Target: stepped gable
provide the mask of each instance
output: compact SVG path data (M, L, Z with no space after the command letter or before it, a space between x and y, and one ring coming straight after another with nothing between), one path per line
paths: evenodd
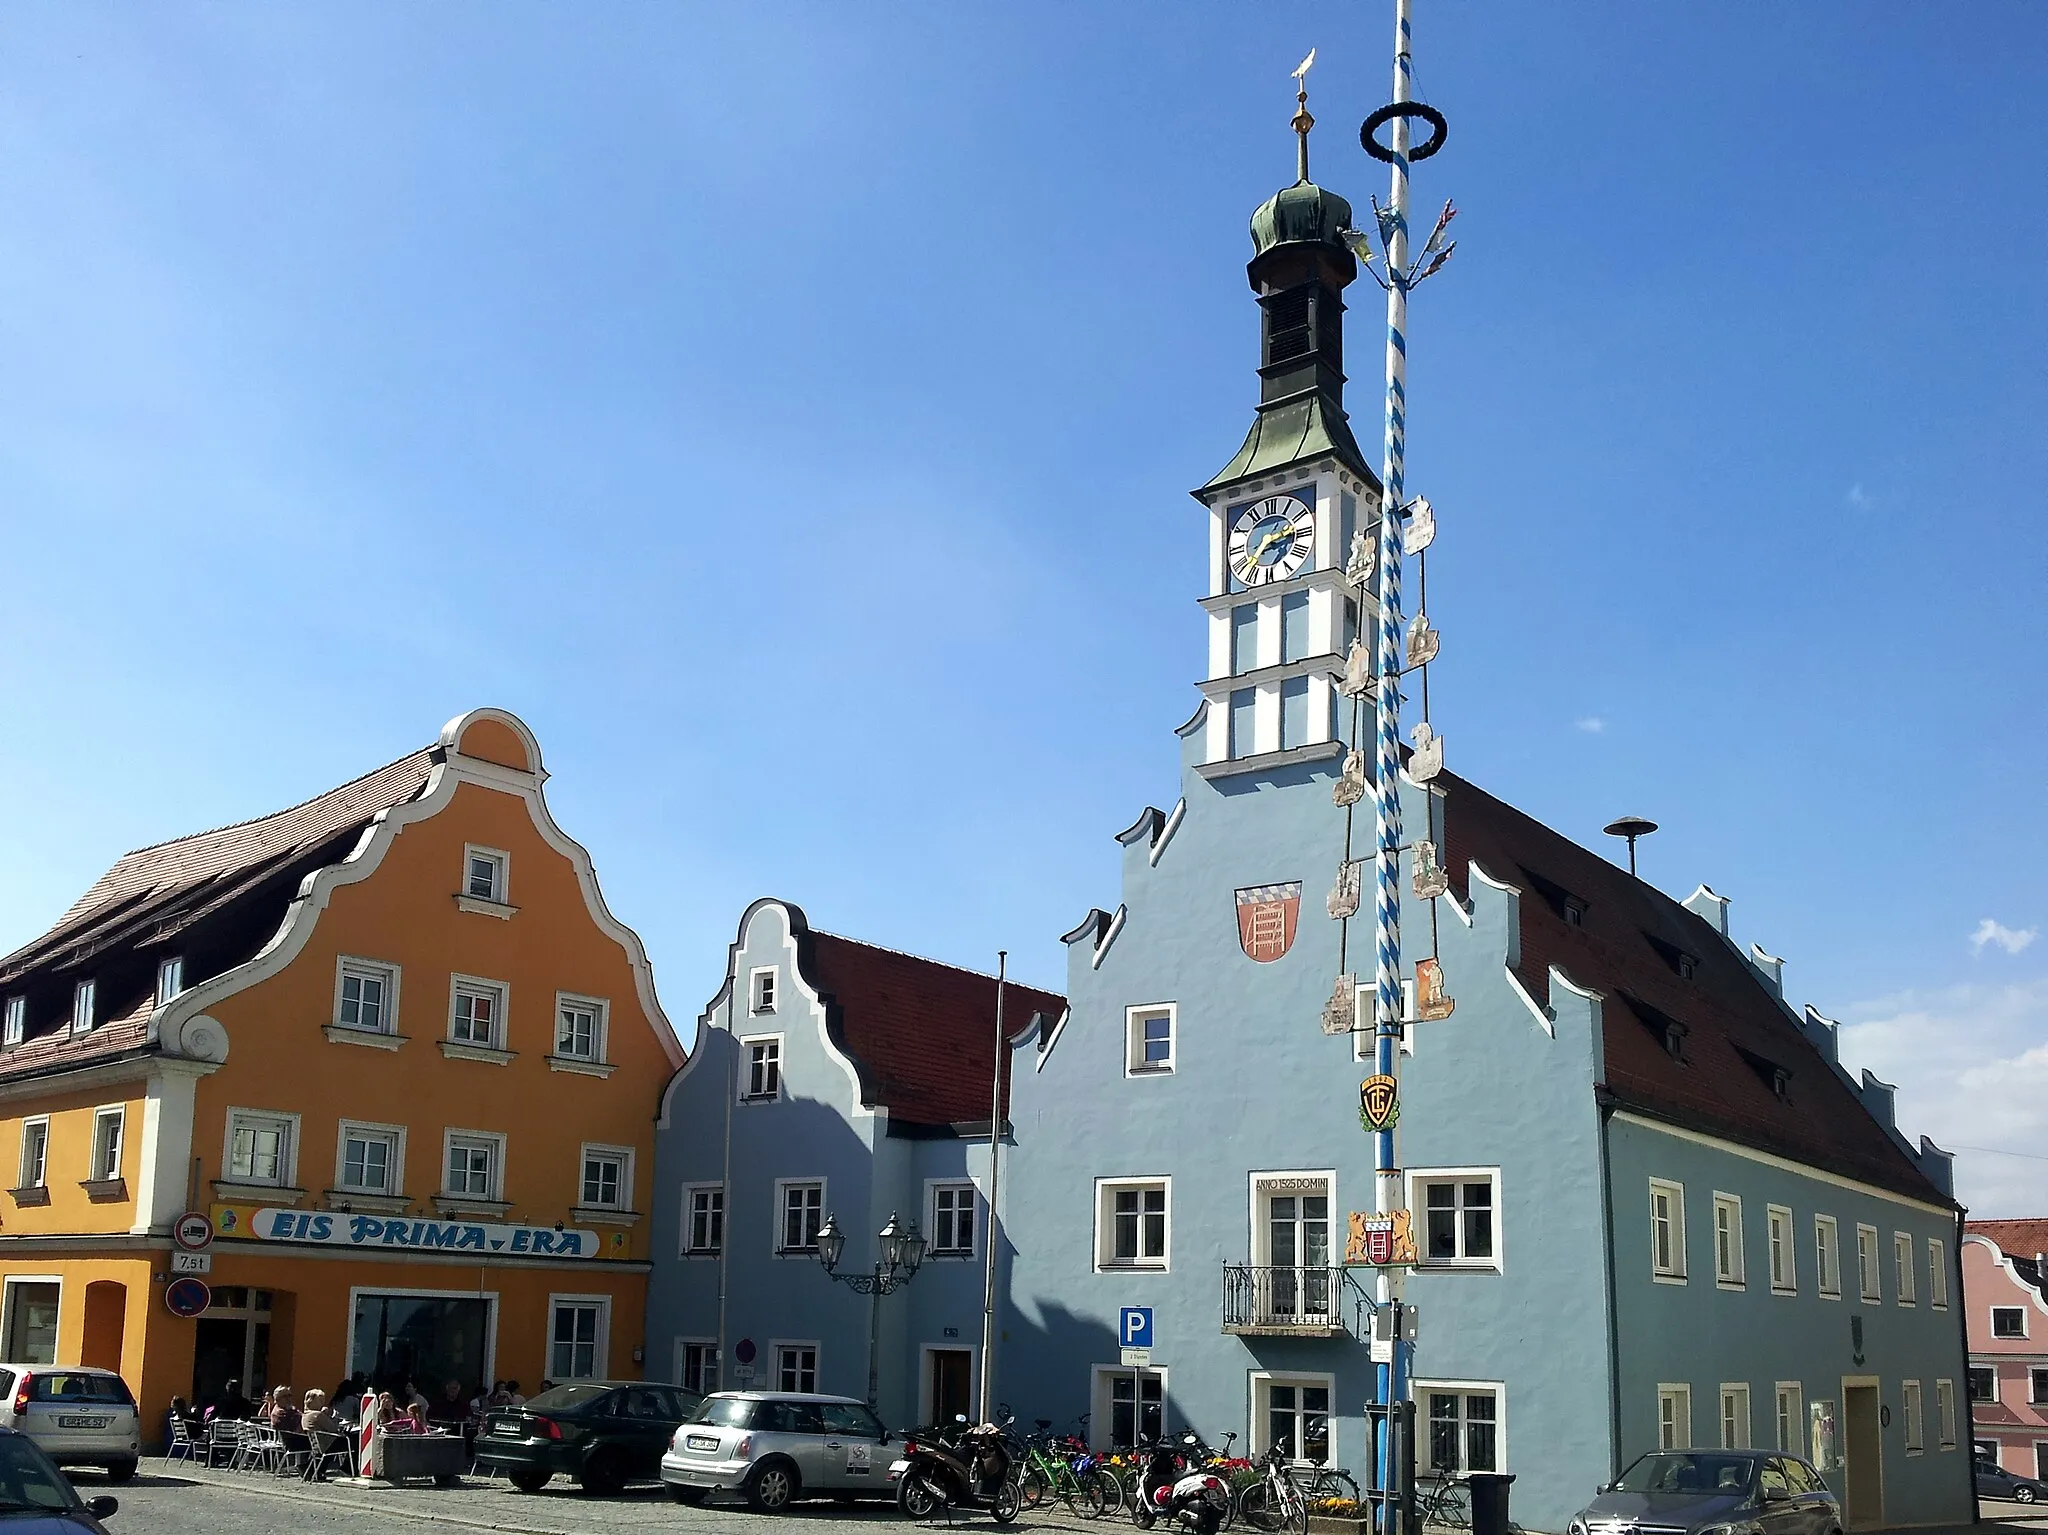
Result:
M833 1039L858 1067L865 1101L905 1123L933 1126L987 1124L995 1062L996 977L825 933L809 930L798 937L804 973L827 1004ZM1009 981L1005 987L1005 1030L1014 1037L1040 1012L1055 1019L1066 1010L1064 997ZM1004 1081L1004 1114L1007 1118L1009 1082Z
M1576 985L1602 992L1604 1088L1617 1105L1930 1203L1953 1207L1953 1201L1925 1177L1894 1135L1870 1113L1853 1087L1818 1051L1749 961L1704 920L1636 876L1448 772L1435 781L1446 793L1447 864L1461 893L1469 898L1468 861L1522 892L1519 980L1539 1003L1549 998L1548 970L1554 965Z

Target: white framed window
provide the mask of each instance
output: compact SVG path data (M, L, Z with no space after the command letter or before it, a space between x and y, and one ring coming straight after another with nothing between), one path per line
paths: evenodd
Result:
M1805 1430L1806 1421L1803 1403L1803 1385L1798 1382L1776 1382L1776 1446L1782 1452L1806 1458Z
M608 1017L608 1001L558 992L556 1003L556 1031L554 1054L565 1059L598 1063L606 1060Z
M634 1154L631 1148L600 1144L586 1143L581 1147L580 1196L579 1204L582 1208L623 1212L633 1208L633 1172Z
M71 1026L73 1034L80 1034L90 1031L96 1024L96 982L92 977L77 981L75 986Z
M10 1047L20 1045L25 1037L27 1002L26 996L16 995L6 998L4 1008L4 1023L0 1023L0 1044Z
M1929 1304L1933 1310L1946 1310L1948 1305L1948 1274L1946 1266L1945 1242L1939 1238L1927 1238L1927 1247L1929 1270Z
M1499 1172L1498 1168L1413 1169L1409 1176L1409 1208L1421 1212L1420 1256L1423 1267L1500 1268Z
M1141 1440L1158 1441L1165 1429L1167 1400L1167 1370L1158 1367L1136 1368L1097 1364L1091 1367L1091 1443L1098 1449L1129 1448Z
M448 1197L496 1202L502 1199L505 1136L492 1132L450 1129L445 1132L444 1181L443 1193Z
M1650 1196L1653 1278L1661 1282L1683 1283L1686 1279L1686 1264L1684 1218L1684 1190L1681 1184L1655 1179L1650 1179Z
M1095 1244L1097 1270L1136 1269L1163 1271L1169 1267L1170 1237L1170 1178L1096 1179Z
M932 1185L930 1223L930 1254L939 1257L968 1257L975 1252L976 1190L972 1182L938 1184Z
M1938 1379L1935 1384L1938 1424L1939 1448L1943 1450L1954 1450L1957 1444L1957 1415L1954 1382L1948 1379Z
M1897 1304L1904 1306L1915 1305L1917 1297L1914 1240L1910 1233L1894 1232L1895 1291Z
M49 1139L49 1120L47 1116L38 1116L22 1121L18 1185L22 1189L38 1189L47 1187L47 1166Z
M1789 1295L1797 1292L1795 1221L1791 1208L1770 1204L1767 1208L1767 1233L1770 1285L1773 1293Z
M750 972L749 988L751 1012L758 1014L771 1013L777 1011L777 987L778 973L775 967L759 967Z
M1171 1073L1175 1063L1176 1004L1168 1003L1126 1008L1126 1076Z
M1251 1453L1256 1457L1277 1444L1290 1459L1323 1463L1331 1457L1330 1414L1335 1378L1327 1373L1301 1373L1273 1374L1253 1372Z
M1817 1286L1818 1294L1824 1298L1839 1298L1841 1291L1838 1249L1838 1229L1836 1220L1833 1216L1816 1214L1814 1221Z
M1901 1383L1901 1401L1905 1450L1908 1455L1923 1453L1924 1449L1924 1433L1921 1383L1917 1380L1906 1380Z
M683 1237L682 1252L684 1256L713 1256L722 1252L725 1196L722 1185L687 1185L683 1192Z
M1990 1309L1992 1337L2005 1339L2024 1338L2028 1336L2025 1311L2020 1307L2003 1307L1995 1306Z
M182 956L173 956L158 962L155 1002L159 1007L174 999L184 989Z
M548 1353L550 1379L559 1382L602 1379L609 1375L609 1331L611 1300L605 1295L550 1295Z
M1503 1384L1496 1382L1416 1380L1413 1388L1419 1416L1426 1418L1426 1428L1421 1428L1424 1467L1436 1473L1502 1472L1507 1466Z
M742 1037L741 1044L744 1054L744 1073L741 1085L742 1101L763 1101L777 1099L780 1093L783 1035L771 1035Z
M504 984L470 976L457 975L451 978L450 1007L448 1037L451 1042L496 1050L505 1048L505 1017L508 989Z
M772 1345L775 1362L777 1391L796 1393L816 1393L819 1346L815 1341L800 1342L777 1342Z
M718 1352L715 1340L707 1338L678 1338L676 1342L674 1379L683 1390L706 1396L719 1389L718 1374Z
M470 845L465 847L464 860L463 894L468 899L502 905L508 903L509 875L509 853L499 849Z
M1746 1283L1741 1201L1739 1197L1716 1192L1713 1196L1713 1208L1716 1276L1717 1284L1725 1288L1743 1288Z
M1750 1413L1750 1391L1747 1383L1723 1383L1720 1388L1720 1447L1726 1449L1750 1449L1751 1422Z
M94 1111L90 1172L91 1181L111 1182L121 1177L126 1108L117 1105L98 1108Z
M1859 1223L1856 1229L1857 1253L1859 1273L1859 1295L1865 1302L1881 1302L1881 1274L1879 1262L1878 1232L1875 1227Z
M343 1120L339 1124L336 1172L336 1191L394 1197L402 1193L405 1127Z
M285 1113L230 1108L227 1117L227 1141L224 1160L227 1181L244 1184L283 1187L294 1186L297 1115Z
M1658 1387L1658 1443L1660 1450L1691 1448L1690 1393L1689 1385L1678 1383L1661 1383Z
M824 1211L825 1184L823 1180L778 1180L776 1185L777 1225L776 1252L784 1254L811 1254L817 1252L817 1235L823 1221Z
M399 979L398 967L373 961L344 956L338 960L334 1024L338 1026L373 1033L391 1034L396 1032Z

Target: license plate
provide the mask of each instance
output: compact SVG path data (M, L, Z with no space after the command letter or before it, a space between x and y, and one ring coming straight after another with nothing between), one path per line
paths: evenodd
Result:
M906 1459L893 1461L889 1469L889 1475L893 1478L898 1478L910 1468L910 1462Z
M712 1451L718 1449L719 1441L715 1436L689 1435L685 1439L685 1444L687 1448L700 1451Z
M492 1427L489 1431L493 1436L516 1437L519 1431L519 1425L510 1423L500 1423Z
M59 1416L56 1421L59 1428L74 1429L90 1429L105 1428L111 1421L110 1417Z

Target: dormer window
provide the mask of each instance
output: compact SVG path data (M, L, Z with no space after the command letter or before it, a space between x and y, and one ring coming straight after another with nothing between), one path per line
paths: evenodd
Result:
M183 989L182 956L173 956L160 962L157 970L156 1003L159 1007L175 998Z
M1566 895L1561 904L1562 917L1568 927L1583 928L1587 909L1586 902L1576 897Z
M1790 1071L1783 1067L1773 1068L1771 1084L1774 1095L1781 1101L1787 1101L1789 1092Z
M90 1031L95 1024L96 984L95 980L88 978L77 983L75 988L72 1021L72 1032L77 1035Z
M1696 957L1688 953L1681 952L1676 955L1675 966L1680 979L1691 981L1696 978L1698 962Z
M0 1025L0 1043L9 1048L21 1044L25 1036L26 1012L26 997L17 995L6 998L4 1014L4 1025Z
M1683 1025L1672 1022L1666 1024L1662 1032L1664 1049L1673 1061L1682 1061L1684 1040L1686 1031Z

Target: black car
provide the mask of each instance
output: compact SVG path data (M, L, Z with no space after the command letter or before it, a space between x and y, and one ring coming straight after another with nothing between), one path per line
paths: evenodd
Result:
M661 1458L678 1426L695 1412L703 1397L665 1384L641 1382L580 1382L554 1387L517 1407L494 1409L487 1414L476 1441L477 1465L504 1471L514 1486L525 1492L537 1492L557 1473L577 1478L586 1492L605 1496L620 1491L630 1479L658 1477Z
M80 1535L81 1530L96 1535L109 1535L100 1521L116 1512L118 1503L111 1495L82 1500L68 1479L28 1436L0 1426L0 1520L10 1535Z
M2048 1488L2039 1480L2016 1475L1987 1460L1979 1459L1975 1463L1976 1489L1979 1496L2031 1504L2048 1498Z
M1841 1535L1844 1527L1839 1501L1811 1465L1797 1456L1753 1450L1683 1450L1651 1452L1640 1457L1568 1522L1568 1535L1629 1535L1652 1528L1675 1535L1731 1535L1745 1529L1764 1535Z

